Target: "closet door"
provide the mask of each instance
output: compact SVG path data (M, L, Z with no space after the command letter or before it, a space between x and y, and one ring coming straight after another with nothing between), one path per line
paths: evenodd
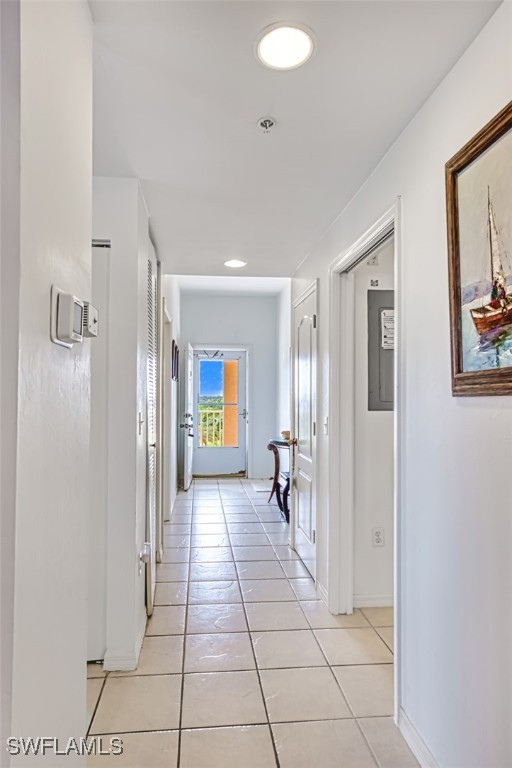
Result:
M148 258L148 276L147 297L148 331L147 382L147 477L146 540L150 545L150 556L146 566L146 604L148 617L153 611L156 582L156 555L157 533L156 514L157 492L157 372L158 368L157 351L158 347L157 336L157 274L156 263L153 258Z

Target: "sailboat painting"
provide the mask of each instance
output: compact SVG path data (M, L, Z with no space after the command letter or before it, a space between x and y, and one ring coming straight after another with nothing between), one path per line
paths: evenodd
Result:
M470 229L479 229L473 235L473 244L478 244L481 263L479 268L477 253L474 254L474 260L461 262L462 345L463 369L467 371L493 368L512 367L512 266L509 255L512 238L510 226L512 222L512 208L505 209L500 220L497 216L490 185L488 185L486 206L482 208L480 216L485 222L485 242L482 236L484 224L474 221L472 213L468 224ZM459 184L459 215L464 221L464 194L461 194L464 184ZM509 156L512 161L512 133L502 140L505 146L509 143ZM512 162L509 171L508 183L512 185ZM498 184L494 178L493 193ZM507 166L506 161L501 167ZM472 279L477 275L477 280Z
M512 324L512 288L508 287L512 279L512 269L497 226L489 188L488 189L488 215L487 224L490 262L491 288L490 298L487 304L483 305L483 297L479 307L472 308L470 312L477 331L482 337L496 330ZM504 260L508 271L505 273Z
M450 278L452 348L452 390L455 395L512 393L512 102L462 149L446 166L448 235Z

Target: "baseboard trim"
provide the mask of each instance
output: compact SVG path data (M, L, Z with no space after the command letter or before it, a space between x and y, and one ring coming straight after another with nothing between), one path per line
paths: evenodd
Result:
M235 479L247 479L248 476L246 471L241 471L237 473L217 474L194 474L192 479L217 479L215 478L228 479L232 478Z
M145 634L147 618L144 614L144 618L141 623L133 652L123 655L109 654L108 651L105 655L103 666L104 671L132 671L137 668L140 654Z
M132 671L136 669L138 661L138 656L135 652L124 656L120 655L110 655L107 653L104 660L103 667L104 671L108 672L119 671Z
M353 605L357 608L374 607L392 607L394 603L394 599L392 594L388 595L384 595L354 595Z
M398 727L412 752L422 768L440 768L438 763L428 748L423 739L415 727L406 714L403 709L400 709Z
M323 584L317 583L316 586L317 591L319 594L323 602L327 605L328 603L328 594L327 590Z

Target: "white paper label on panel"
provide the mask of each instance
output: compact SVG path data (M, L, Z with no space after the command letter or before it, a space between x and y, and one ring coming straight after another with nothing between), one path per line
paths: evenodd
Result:
M392 350L394 349L394 331L395 327L394 314L394 309L385 309L381 311L381 343L383 349Z

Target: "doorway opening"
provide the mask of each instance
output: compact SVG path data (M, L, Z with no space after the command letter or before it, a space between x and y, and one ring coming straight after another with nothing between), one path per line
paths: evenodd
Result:
M329 415L331 439L330 455L329 566L329 608L333 614L362 612L394 655L395 716L399 710L400 606L399 560L400 556L400 499L401 411L399 397L401 376L399 309L400 302L399 221L399 202L331 266L331 291L330 392L339 394L331 399Z
M393 608L393 515L394 483L393 388L394 349L393 232L374 249L352 270L354 294L354 462L353 608ZM389 614L387 622L392 626L392 619ZM382 616L390 612L381 611Z
M193 429L189 430L186 439L190 441L192 450L192 473L194 477L246 477L248 465L248 350L223 347L193 347L191 392L193 400L187 404L186 412L192 415Z
M177 416L178 384L175 378L174 370L175 360L173 347L174 331L174 321L170 314L167 302L163 297L162 302L162 375L161 379L162 395L162 412L161 416L162 430L162 505L161 536L163 536L163 523L170 519L171 510L178 490L177 453Z

